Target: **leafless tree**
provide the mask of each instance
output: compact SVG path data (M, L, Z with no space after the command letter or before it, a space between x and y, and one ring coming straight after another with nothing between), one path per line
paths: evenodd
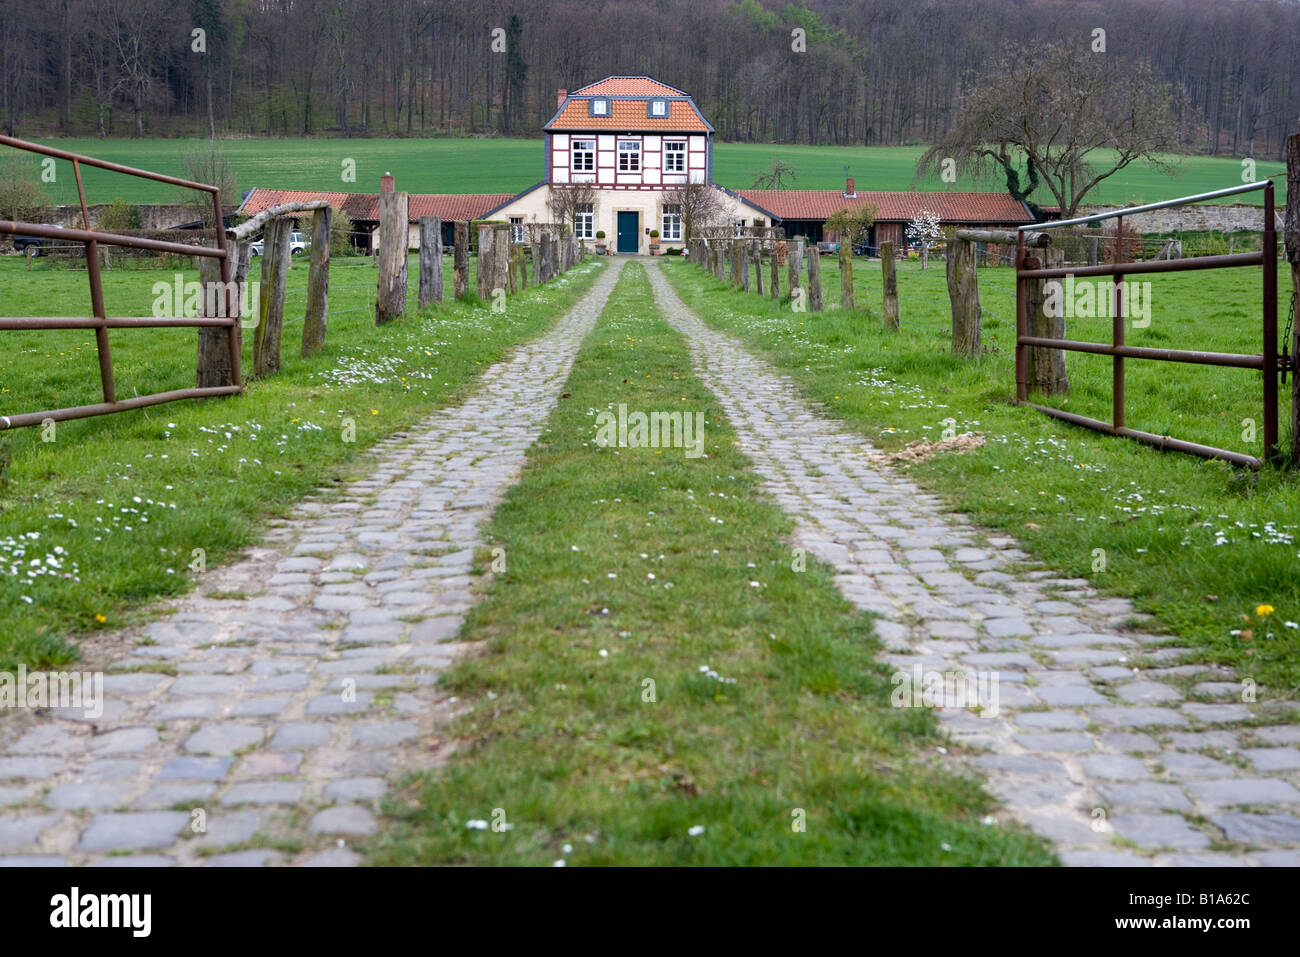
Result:
M561 230L563 235L567 235L573 230L576 216L580 212L585 211L587 207L592 207L593 211L596 200L596 190L588 184L552 185L547 205L552 220Z
M680 206L682 215L683 241L692 239L695 229L711 225L721 218L726 208L723 202L721 193L716 186L697 183L691 183L663 192L662 201L665 206Z
M1122 60L1090 51L1087 46L1058 44L1044 49L1016 48L979 78L960 107L954 125L918 162L917 173L942 173L945 161L954 161L958 171L981 176L991 171L1003 172L1011 195L1026 201L1040 181L1052 193L1065 219L1073 216L1086 195L1101 181L1138 160L1169 170L1164 155L1180 142L1173 112L1174 95L1169 85L1158 80L1149 62ZM1018 168L1023 156L1029 181L1021 186Z

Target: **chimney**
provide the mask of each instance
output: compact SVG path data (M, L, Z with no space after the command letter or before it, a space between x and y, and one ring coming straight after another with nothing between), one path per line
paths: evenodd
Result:
M847 178L844 194L844 198L855 198L856 196L854 178Z
M395 179L391 173L387 172L381 177L381 193L391 193L395 192Z
M559 88L557 91L557 110L562 106L567 95L567 89L563 88Z

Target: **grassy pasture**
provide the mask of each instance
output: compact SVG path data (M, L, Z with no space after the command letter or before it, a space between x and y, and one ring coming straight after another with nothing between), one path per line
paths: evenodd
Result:
M258 187L377 193L380 175L392 171L401 190L424 193L484 193L521 191L545 177L542 139L454 138L402 139L236 139L220 141L243 189ZM859 190L910 190L916 162L924 146L853 147L718 143L715 148L715 181L731 188L750 188L756 172L768 167L775 156L794 167L799 175L792 187L803 189L842 189L846 174L854 177ZM1147 202L1231 186L1242 182L1241 157L1174 157L1178 170L1174 177L1147 166L1133 165L1101 183L1089 201L1112 203ZM186 176L185 157L191 146L203 147L205 141L178 139L107 140L91 139L59 139L46 141L53 146L175 176ZM82 173L90 203L107 202L118 197L132 203L167 203L191 200L174 187L87 167ZM75 205L77 194L70 163L56 161L56 183L45 185L52 202ZM1006 184L997 178L946 185L934 177L916 183L918 190L1004 190ZM1257 176L1261 178L1285 169L1281 162L1257 162ZM349 183L342 178L346 159L355 161L355 180ZM1055 202L1044 188L1034 198L1045 205ZM1279 178L1277 202L1284 203L1285 181ZM1245 196L1243 202L1261 202L1258 193ZM33 176L37 174L37 158L32 158Z
M49 443L39 427L0 433L0 670L65 663L76 658L79 639L128 623L143 601L187 591L195 548L209 565L258 539L261 527L311 490L329 486L373 442L453 400L509 348L540 333L588 287L603 264L594 259L549 285L511 298L503 315L472 299L439 305L417 315L413 298L419 268L413 256L407 318L378 329L374 323L376 270L366 258L341 259L332 268L328 337L324 350L306 361L299 356L307 268L296 262L289 273L282 371L234 398L178 402L101 417L59 423ZM94 338L83 331L0 332L0 416L100 401ZM193 385L196 333L191 328L110 331L118 395L125 397ZM28 274L20 257L0 257L0 315L85 315L89 307L85 271L38 260ZM103 274L110 315L150 315L156 281L198 280L188 261L184 268L116 268ZM244 369L251 369L251 331L245 331ZM355 443L343 439L347 419L355 423Z

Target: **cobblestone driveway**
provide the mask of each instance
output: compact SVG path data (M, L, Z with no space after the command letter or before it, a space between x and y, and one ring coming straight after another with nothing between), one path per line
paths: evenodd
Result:
M711 329L686 308L654 263L647 267L662 313L689 341L697 373L719 399L746 452L780 505L797 520L796 543L835 567L840 588L854 604L882 616L875 625L889 651L887 662L904 671L995 671L1000 682L997 717L959 708L939 712L954 740L988 751L971 759L1010 812L1055 843L1064 863L1077 865L1210 864L1299 865L1300 861L1300 725L1269 725L1261 708L1241 703L1242 684L1217 667L1199 664L1187 649L1166 646L1171 638L1124 629L1134 610L1126 600L1099 597L1084 580L1063 579L1046 570L1011 576L1002 568L1028 558L1011 538L982 532L943 509L938 499L871 461L866 440L811 410L791 381L748 352L735 338ZM1159 853L1140 856L1132 846ZM1153 666L1134 668L1137 658ZM1242 726L1263 717L1262 726Z
M432 739L459 704L436 689L437 676L462 650L453 640L471 603L469 571L480 528L522 467L526 450L541 432L585 335L591 330L622 269L616 264L549 333L486 371L471 398L380 444L373 474L345 486L336 502L309 501L242 561L202 576L196 593L171 604L173 613L129 638L134 651L107 670L104 715L90 722L79 712L46 716L0 750L0 864L76 864L347 865L357 860L347 842L375 831L374 811L393 773L435 763L446 749Z

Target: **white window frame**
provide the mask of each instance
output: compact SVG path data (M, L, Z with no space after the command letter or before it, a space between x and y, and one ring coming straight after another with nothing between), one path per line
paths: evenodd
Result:
M641 171L642 142L638 139L618 139L617 144L618 163L617 167L618 173L637 173Z
M667 99L656 98L651 100L650 109L647 115L651 118L668 118L670 111Z
M596 159L596 140L576 140L572 141L572 147L570 167L573 172L594 172Z
M663 206L661 218L661 238L665 241L682 241L683 220L682 208L680 204L673 204Z
M509 217L510 241L513 244L522 244L525 240L525 229L522 217Z
M590 115L598 117L608 117L610 114L610 99L602 97L592 98L591 105Z
M733 221L733 238L742 238L745 236L746 222L744 219L738 219Z
M683 140L664 140L663 169L665 173L685 173L687 169L687 142Z
M575 213L574 224L575 237L581 240L591 240L595 239L594 230L594 204L586 204L580 206Z

